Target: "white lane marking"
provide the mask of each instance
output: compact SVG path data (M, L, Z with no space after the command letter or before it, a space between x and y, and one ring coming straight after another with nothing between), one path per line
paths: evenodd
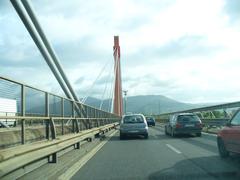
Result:
M75 175L88 161L102 148L108 141L117 131L114 131L113 133L109 135L105 141L103 141L99 144L93 149L88 153L81 159L77 162L65 172L65 173L58 177L58 180L67 180L71 179L71 177Z
M170 144L166 144L166 146L178 154L179 154L183 153L171 145Z

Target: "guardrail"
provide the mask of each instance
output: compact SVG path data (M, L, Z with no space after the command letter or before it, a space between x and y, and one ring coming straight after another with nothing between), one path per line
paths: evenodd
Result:
M206 119L201 119L202 122L205 127L214 127L212 126L220 127L225 125L230 119L228 118L212 118L214 119L208 118L204 118ZM161 123L167 123L169 119L157 119L156 121L160 122Z
M97 127L103 126L109 124L119 122L120 118L81 118L61 117L38 117L18 116L10 116L12 117L6 116L0 116L0 119L15 119L16 121L20 121L20 133L21 138L20 142L25 145L26 137L26 127L30 128L33 127L40 127L45 129L45 138L49 140L50 139L56 139L57 135L56 127L57 128L58 126L58 130L60 127L60 135L64 135L64 127L70 127L70 132L73 133L78 133L82 130L87 129L91 129ZM83 121L88 124L83 128L81 125ZM9 128L9 130L14 130L14 128ZM28 126L25 125L28 124ZM38 124L38 126L35 125Z
M230 119L228 118L222 119L224 118L216 118L212 119L202 119L202 123L206 126L211 127L215 126L218 127L224 126Z
M112 123L104 126L86 130L81 132L77 134L73 134L65 136L60 136L57 140L55 136L53 140L35 144L33 145L29 144L23 145L19 147L12 148L8 150L1 150L0 153L0 179L5 177L14 171L29 164L37 161L43 158L48 158L49 162L52 163L57 163L57 153L68 147L72 146L76 149L80 149L80 143L86 139L101 133L104 133L112 129L115 129L118 124L119 123Z
M159 122L166 123L170 117L170 116L174 114L185 113L193 113L199 116L199 117L205 125L206 126L210 127L215 126L224 126L233 116L239 109L240 107L240 101L236 101L238 102L234 102L221 104L210 106L203 107L191 109L188 109L180 111L169 112L163 113L159 115L155 115L155 118L158 119Z

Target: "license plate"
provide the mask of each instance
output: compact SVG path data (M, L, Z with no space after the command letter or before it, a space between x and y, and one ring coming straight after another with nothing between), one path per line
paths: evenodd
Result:
M192 124L186 124L185 127L194 127L194 125Z
M131 133L137 133L139 131L135 130L133 131L128 131Z

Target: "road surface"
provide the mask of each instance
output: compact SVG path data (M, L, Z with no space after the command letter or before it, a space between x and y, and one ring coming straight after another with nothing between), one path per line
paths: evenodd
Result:
M233 155L229 158L225 159L221 159L218 154L216 143L216 136L204 135L202 137L186 136L182 136L174 138L164 135L164 130L159 126L149 128L149 139L145 139L137 137L131 138L124 140L119 140L119 133L116 133L88 162L71 178L74 179L88 180L133 179L147 179L151 180L156 179L177 180L181 179L186 180L205 179L203 180L226 179L240 179L240 155Z

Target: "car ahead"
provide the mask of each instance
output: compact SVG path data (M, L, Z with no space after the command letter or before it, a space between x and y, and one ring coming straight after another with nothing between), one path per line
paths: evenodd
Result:
M229 156L230 152L237 153L239 154L240 152L240 111L237 111L236 113L229 122L227 122L226 126L220 131L219 132L217 136L217 143L220 156L224 158Z
M152 117L147 116L146 119L148 126L155 126L155 119Z
M148 137L148 126L145 117L141 114L134 114L130 115L125 115L122 119L120 125L120 139L124 139L122 138L129 136L142 135L146 140Z
M201 135L202 127L202 123L199 117L196 115L192 113L179 113L181 114L176 114L170 117L169 121L165 126L165 134L168 135L175 136L179 134L196 134L196 136L200 137Z

